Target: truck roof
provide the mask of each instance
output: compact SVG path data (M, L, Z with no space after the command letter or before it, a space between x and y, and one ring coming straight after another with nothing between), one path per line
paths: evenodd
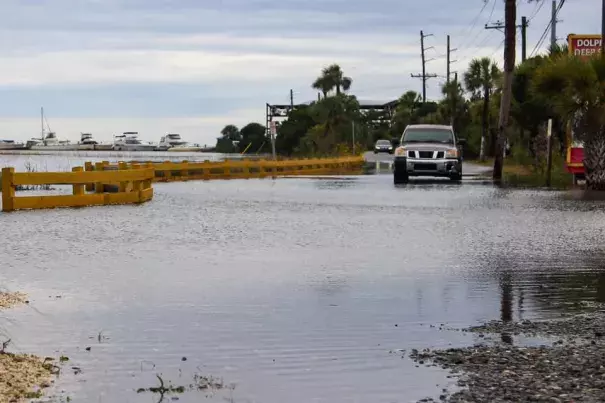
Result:
M449 129L453 129L454 128L450 125L446 125L428 124L414 124L406 126L406 129L409 128L430 129L441 129L445 128Z

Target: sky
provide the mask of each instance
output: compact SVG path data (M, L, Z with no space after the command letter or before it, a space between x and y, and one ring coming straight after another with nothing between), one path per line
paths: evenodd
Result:
M80 132L91 132L99 141L111 141L113 135L126 131L138 131L143 141L158 141L166 132L177 132L190 142L213 145L224 125L234 124L240 127L250 122L265 123L265 104L289 104L291 89L296 103L316 99L317 95L310 85L326 65L337 63L353 81L351 92L361 100L389 101L409 90L421 91L421 81L409 75L421 72L420 30L424 30L428 72L439 76L428 81L427 98L438 100L446 72L446 35L451 35L452 69L462 75L472 57L489 56L502 66L503 35L499 30L485 30L485 24L504 19L504 0L430 0L416 2L401 0L74 0L0 0L0 138L25 140L40 134L40 108L44 107L48 124L60 139L78 140ZM600 33L600 0L567 0L558 16L557 36L562 44L568 33ZM547 0L543 4L518 0L518 16L531 18L527 34L529 55L538 43L550 19L551 1ZM549 45L549 35L539 51Z

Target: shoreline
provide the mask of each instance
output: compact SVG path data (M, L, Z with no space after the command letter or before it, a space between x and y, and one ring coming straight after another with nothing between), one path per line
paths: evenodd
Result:
M11 342L10 338L5 340L0 340L0 402L19 402L28 399L39 398L43 396L44 389L49 388L53 383L52 376L57 373L57 369L52 358L42 358L38 356L30 354L19 354L6 351L10 348ZM18 292L0 292L0 312L13 307L29 303L26 294Z
M459 331L477 334L483 342L463 348L413 350L408 356L419 366L439 367L449 372L448 378L457 378L456 390L442 389L437 398L428 397L418 402L440 402L459 403L482 402L543 402L558 403L605 402L605 355L601 354L605 346L605 311L595 311L554 320L511 322L494 321L463 329L439 329L443 331ZM512 345L512 336L524 336L538 338L543 341L541 345Z

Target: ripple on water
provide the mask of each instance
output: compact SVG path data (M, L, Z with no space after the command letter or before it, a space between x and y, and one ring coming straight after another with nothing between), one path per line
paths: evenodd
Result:
M0 247L3 264L0 286L29 293L32 305L9 312L1 327L18 341L18 349L46 354L66 353L84 372L61 383L80 401L96 401L102 393L104 401L147 402L150 396L133 393L136 388L154 386L156 372L177 383L199 372L236 383L236 389L207 399L219 401L232 395L234 401L275 402L378 402L409 401L433 394L449 381L440 370L416 367L391 350L470 344L477 336L437 330L428 325L468 326L486 320L554 317L574 309L581 300L605 300L602 239L605 220L601 202L577 202L554 192L503 190L479 184L417 184L401 188L393 187L390 175L340 179L250 180L157 184L153 202L144 205L72 210L21 212L0 217L7 237ZM199 401L197 394L185 394L180 401ZM101 330L108 338L99 344L96 338Z

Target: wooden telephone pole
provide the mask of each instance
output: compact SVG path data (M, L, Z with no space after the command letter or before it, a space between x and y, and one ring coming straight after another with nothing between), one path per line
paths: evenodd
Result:
M421 46L422 74L411 74L411 77L416 78L421 78L423 84L422 93L423 103L427 102L426 101L426 83L429 78L433 78L438 76L435 74L426 74L426 63L428 62L425 57L425 51L433 47L425 48L424 45L424 38L433 35L431 34L424 35L423 31L421 29L420 33Z

